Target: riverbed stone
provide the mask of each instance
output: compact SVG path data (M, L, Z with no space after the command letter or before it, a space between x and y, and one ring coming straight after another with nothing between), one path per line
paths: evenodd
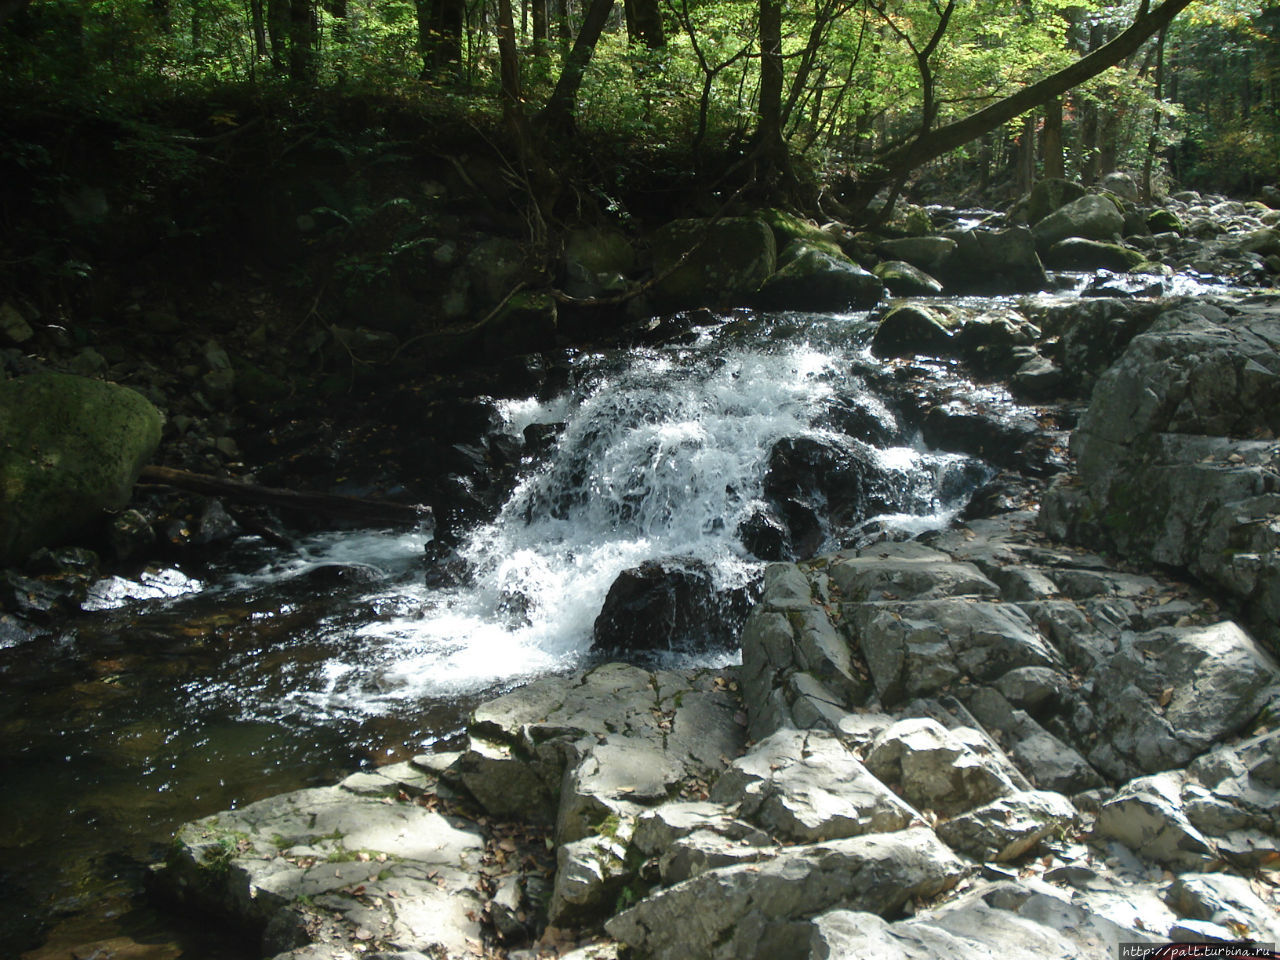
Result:
M249 928L266 926L278 912L307 903L340 915L342 928L360 939L359 930L375 931L378 942L401 949L462 951L481 934L475 916L482 906L471 872L479 867L485 842L476 827L429 810L408 800L353 792L340 787L323 787L281 795L181 827L164 869L167 890L182 902L208 910Z
M1081 197L1061 207L1034 224L1032 230L1037 247L1042 250L1047 250L1060 241L1070 237L1104 241L1109 241L1119 236L1124 227L1124 217L1114 202L1103 196L1091 194Z
M885 285L882 279L842 256L800 240L791 243L778 260L786 263L763 283L756 298L759 305L766 309L782 309L821 312L867 309L875 305L883 294Z
M935 720L919 717L900 721L879 735L866 754L867 768L880 780L891 786L906 800L917 808L932 810L951 816L1014 793L1016 789L1009 775L990 751L982 749L982 737L966 737L963 730L948 730Z
M914 303L893 308L880 320L871 342L872 352L881 357L901 357L923 354L936 356L949 354L951 340L961 324L942 311Z
M128 502L141 468L151 459L159 445L163 416L143 395L121 385L58 373L38 373L0 383L0 565L16 564L38 547L54 545Z
M1046 252L1044 260L1048 267L1061 270L1089 270L1102 269L1121 272L1134 268L1147 260L1141 253L1117 243L1112 243L1075 237L1069 237L1053 244Z
M941 956L1035 960L1114 960L1121 942L1160 943L1162 938L1134 925L1122 924L1089 905L1050 885L1034 881L1005 881L981 885L952 901L892 923L870 912L842 909L819 915L811 923L809 958L813 960L842 960L861 956L878 960L929 960Z
M877 247L878 251L892 259L903 261L933 277L943 270L947 262L956 251L958 246L956 240L946 237L934 236L900 238L882 241Z
M1048 287L1048 279L1036 248L1036 241L1031 231L1025 226L1016 226L1001 230L950 230L944 235L956 241L958 247L937 276L952 291L996 294L1038 291Z
M1190 823L1184 811L1181 800L1182 777L1171 772L1133 779L1113 798L1102 805L1093 827L1095 836L1115 838L1142 856L1168 866L1186 868L1203 868L1215 857L1214 850L1208 839Z
M873 268L873 272L883 283L892 296L934 296L942 293L943 285L929 274L905 261L899 260L882 261Z
M652 289L655 307L664 311L705 306L719 307L741 305L751 302L763 283L776 271L776 247L773 232L767 224L750 217L729 217L714 221L687 219L673 221L658 229L650 239L654 274L661 278Z
M969 598L946 598L926 601L881 601L847 606L844 612L846 624L865 659L880 699L887 705L918 696L929 696L966 678L988 682L1019 666L1054 666L1060 659L1022 610L1012 605Z
M770 860L710 870L654 894L606 922L606 932L654 960L683 960L688 957L729 958L766 955L786 958L806 956L806 918L837 905L879 913L892 912L914 897L930 897L952 887L965 873L964 865L925 827L914 827L893 833L869 835L785 848Z
M710 794L713 801L736 808L740 816L755 823L778 838L796 842L810 842L904 829L918 814L877 779L833 734L817 730L783 730L755 745L746 755L736 760L720 778Z
M939 837L953 849L979 860L1001 862L1018 859L1033 849L1041 840L1072 825L1079 815L1067 797L1050 791L1018 791L966 812L939 824L937 828Z
M1037 223L1053 212L1070 203L1083 197L1087 192L1081 184L1060 178L1043 178L1034 184L1027 199L1026 210L1026 220L1031 224Z

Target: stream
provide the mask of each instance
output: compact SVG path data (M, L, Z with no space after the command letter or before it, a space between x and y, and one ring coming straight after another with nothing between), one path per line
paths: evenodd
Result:
M248 536L199 569L156 569L97 582L82 614L57 632L0 650L0 736L5 816L0 829L0 956L66 957L69 947L125 937L153 948L136 956L239 960L254 954L207 922L178 923L153 911L139 892L147 863L160 859L177 824L276 793L335 781L347 772L453 746L473 705L528 678L590 664L593 623L617 574L650 559L679 558L707 569L718 592L751 591L765 564L744 547L741 531L765 514L771 459L780 442L841 450L874 471L866 499L821 518L823 548L852 544L886 527L913 533L947 524L995 470L967 456L929 451L876 387L888 369L866 350L873 326L864 314L821 316L738 312L659 345L570 356L570 387L555 397L500 401L504 432L517 439L536 434L553 438L525 456L518 480L496 519L460 531L446 561L427 564L428 532L361 531L308 536L289 552ZM694 643L656 656L666 665L736 663L735 649Z

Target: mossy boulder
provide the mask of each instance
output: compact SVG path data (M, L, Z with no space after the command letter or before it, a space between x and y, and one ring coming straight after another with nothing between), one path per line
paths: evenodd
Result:
M904 261L892 260L882 262L874 267L873 272L885 285L893 296L910 296L917 295L924 296L937 295L944 289L941 283L925 272Z
M1184 225L1179 217L1171 210L1159 208L1148 214L1146 218L1146 223L1151 232L1157 234L1170 232L1180 234L1184 231Z
M1028 223L1034 224L1060 208L1084 196L1086 192L1085 188L1076 182L1058 178L1049 178L1036 182L1027 199L1026 214Z
M875 305L883 295L884 285L880 279L843 256L835 256L804 241L796 241L783 253L786 264L764 283L756 302L766 309L783 309L820 312L864 309Z
M894 308L880 321L871 343L872 353L881 358L907 357L919 354L934 356L947 356L953 352L953 336L960 326L960 322L939 310L912 304Z
M655 232L650 240L654 274L661 277L688 252L687 259L657 283L653 290L653 305L659 310L673 310L700 307L720 307L745 305L751 302L763 283L776 270L777 250L772 229L760 219L745 218L724 218L715 222L693 219L673 221Z
M778 266L784 266L787 261L787 249L799 249L791 246L796 241L802 241L809 246L838 257L845 256L836 238L813 222L776 208L767 208L758 214L761 220L767 224L773 232L776 247L780 252L778 256Z
M949 231L947 235L957 243L956 251L946 262L942 272L934 275L944 282L950 292L974 292L990 294L1026 292L1046 289L1048 280L1036 249L1036 242L1031 231L1027 227L1017 226L997 231L979 229Z
M565 292L574 297L581 298L597 297L620 293L627 287L627 277L635 270L636 256L629 239L619 231L589 227L572 230L567 234L562 258Z
M16 564L37 548L65 540L109 510L126 505L141 467L149 461L159 444L163 419L158 410L136 391L114 384L63 374L44 373L0 383L0 564Z
M1145 262L1145 257L1137 251L1118 244L1078 238L1068 238L1053 245L1046 254L1045 261L1050 268L1065 270L1084 270L1105 269L1120 272L1124 272Z
M944 269L948 261L956 252L958 244L956 240L948 237L934 236L932 237L915 237L887 240L877 245L877 251L889 259L903 261L931 275L937 275Z

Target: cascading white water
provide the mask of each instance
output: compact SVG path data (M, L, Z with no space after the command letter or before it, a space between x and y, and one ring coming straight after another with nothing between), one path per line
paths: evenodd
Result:
M709 329L688 345L579 357L574 362L576 387L550 403L508 402L502 406L509 430L517 434L532 423L565 424L550 457L528 471L496 519L466 533L457 551L472 569L466 585L430 589L412 572L364 597L376 617L328 624L335 652L307 678L297 677L290 699L307 710L340 715L392 712L426 698L450 697L574 665L589 649L593 623L617 574L650 558L693 557L709 568L716 586L727 590L748 584L764 566L740 544L737 526L762 504L762 490L772 448L782 438L842 439L822 422L833 401L852 399L894 430L891 416L851 372L862 317L807 319L801 336L781 334L796 324L759 322L746 334L726 328ZM944 523L959 502L944 502L937 491L944 476L973 461L902 446L874 453L900 490L901 520L919 529ZM348 536L314 539L299 570L319 562L354 561L401 569L418 545L404 536Z

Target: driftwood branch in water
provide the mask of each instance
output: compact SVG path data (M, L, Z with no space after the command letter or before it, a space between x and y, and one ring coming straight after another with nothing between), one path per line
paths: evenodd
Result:
M387 501L269 487L159 466L145 466L139 476L139 483L163 484L200 494L223 497L327 516L367 526L433 525L432 511L429 506L400 504Z

